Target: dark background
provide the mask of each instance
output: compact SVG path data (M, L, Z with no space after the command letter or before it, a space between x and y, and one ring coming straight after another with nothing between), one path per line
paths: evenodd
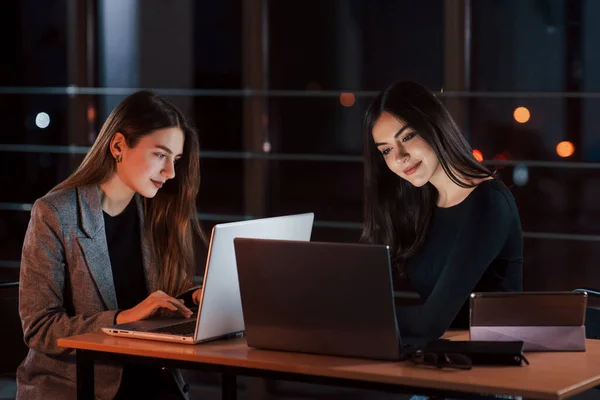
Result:
M362 215L362 116L374 95L395 80L414 80L430 88L446 103L472 145L483 153L484 162L496 168L517 199L525 235L525 289L530 290L570 290L579 286L600 286L600 273L596 265L600 252L600 131L600 73L600 27L593 18L600 13L600 2L592 0L418 0L268 0L173 0L25 0L3 2L0 16L0 152L3 189L0 194L0 281L17 280L21 248L31 204L74 170L83 157L111 108L136 88L152 88L164 94L197 123L202 149L202 186L197 201L203 227L209 232L214 223L311 211L317 215L312 240L354 242L359 238ZM558 157L555 146L564 140L573 143L576 151L567 158ZM516 123L512 112L521 105L532 113L528 123ZM46 129L36 126L36 116L44 111L51 119ZM352 106L341 105L340 93L351 93Z

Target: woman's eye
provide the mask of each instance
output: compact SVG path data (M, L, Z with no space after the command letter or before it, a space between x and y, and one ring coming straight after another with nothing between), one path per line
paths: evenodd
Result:
M403 137L402 142L406 142L410 140L417 135L416 134L415 132L411 132L404 136L404 139Z
M381 152L383 156L384 156L388 155L391 151L391 148L387 148L385 149Z
M159 159L164 159L166 156L167 155L160 153L158 153L156 154Z

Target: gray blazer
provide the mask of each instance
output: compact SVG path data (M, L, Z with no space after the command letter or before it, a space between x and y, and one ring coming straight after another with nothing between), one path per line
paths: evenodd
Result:
M74 352L57 346L57 338L98 331L101 327L113 325L118 306L109 257L102 211L100 190L98 186L90 186L54 192L36 201L31 212L31 217L23 245L20 274L19 311L22 322L25 342L29 348L28 355L17 370L17 399L76 399L76 369ZM119 365L97 362L95 369L95 392L98 399L112 399L118 390L122 375L122 369ZM146 238L142 235L142 255L148 292L157 290L158 273L150 264L150 249ZM173 374L182 394L183 398L187 398L187 388L179 370L174 370ZM143 229L144 221L140 197L136 195L140 223Z

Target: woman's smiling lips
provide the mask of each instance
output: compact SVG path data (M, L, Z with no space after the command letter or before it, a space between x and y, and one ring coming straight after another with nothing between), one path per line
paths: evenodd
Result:
M416 172L417 168L418 169L422 162L420 161L418 162L412 166L408 168L403 171L405 175L411 175Z
M158 181L151 179L152 183L158 188L156 189L160 189L163 185L163 182L162 181Z

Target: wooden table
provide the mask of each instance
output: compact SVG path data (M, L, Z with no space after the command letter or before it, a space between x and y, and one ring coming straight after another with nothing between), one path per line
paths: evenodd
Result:
M453 396L468 393L477 393L522 396L530 399L565 399L600 384L600 341L588 340L586 353L526 353L531 365L519 367L489 367L477 366L470 370L440 369L415 365L410 362L384 362L371 360L258 350L248 347L244 338L216 341L198 345L187 345L126 338L116 338L99 332L58 339L58 346L76 349L78 398L93 398L93 364L95 360L111 360L121 362L152 363L187 369L197 369L223 373L223 398L236 398L236 375L257 376L270 379L289 380L374 389L383 391ZM447 334L457 340L468 340L467 333Z

